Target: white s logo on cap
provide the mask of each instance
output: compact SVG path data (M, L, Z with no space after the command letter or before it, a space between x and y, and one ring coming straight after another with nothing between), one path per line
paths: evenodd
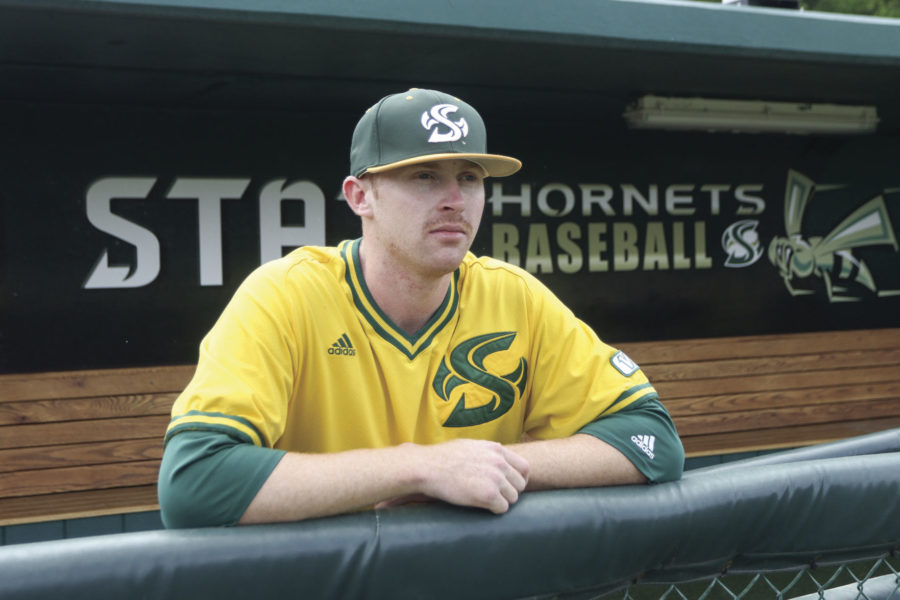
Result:
M433 106L429 111L422 112L421 123L426 130L431 130L431 134L428 143L449 142L456 141L468 135L468 124L464 118L461 118L457 121L451 121L448 115L457 111L458 107L451 104L441 104ZM444 125L448 130L442 132L440 125Z

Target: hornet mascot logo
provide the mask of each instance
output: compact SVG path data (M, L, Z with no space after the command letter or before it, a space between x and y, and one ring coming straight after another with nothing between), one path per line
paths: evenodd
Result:
M883 197L878 196L866 202L841 221L826 236L804 238L801 232L801 223L805 210L813 195L814 182L800 173L789 171L785 195L784 219L786 237L773 237L768 249L769 260L778 268L788 290L792 295L813 294L813 289L796 289L792 283L795 278L817 277L823 279L830 302L859 300L859 298L848 294L847 282L860 284L873 292L877 291L874 279L865 262L857 258L852 251L857 248L878 245L890 245L897 251L898 247Z
M447 420L442 425L446 427L462 427L482 424L498 418L507 412L524 392L527 379L527 361L521 357L517 368L507 375L496 376L485 369L484 362L489 355L508 349L516 336L516 332L497 332L474 337L463 342L452 350L448 358L444 358L436 374L432 384L434 390L441 399L450 402L453 389L466 384L474 384L491 392L493 400L481 406L467 408L465 392L461 395Z

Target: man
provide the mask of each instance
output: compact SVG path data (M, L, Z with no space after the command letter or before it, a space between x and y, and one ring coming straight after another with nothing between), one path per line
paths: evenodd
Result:
M512 175L522 164L515 158L486 153L486 132L480 115L467 103L437 91L416 89L383 98L361 118L352 137L351 173L342 184L348 205L362 220L362 238L331 248L302 248L260 267L246 279L201 345L197 372L173 407L159 479L162 518L168 528L298 520L427 498L504 513L525 490L667 481L680 477L684 453L670 418L643 373L628 357L603 343L544 286L520 268L469 253L485 204L484 177Z

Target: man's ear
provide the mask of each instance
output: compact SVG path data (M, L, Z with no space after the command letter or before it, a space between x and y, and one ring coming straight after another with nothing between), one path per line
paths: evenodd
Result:
M353 176L347 176L343 183L343 194L348 204L355 214L362 216L370 214L371 210L370 197L371 183Z

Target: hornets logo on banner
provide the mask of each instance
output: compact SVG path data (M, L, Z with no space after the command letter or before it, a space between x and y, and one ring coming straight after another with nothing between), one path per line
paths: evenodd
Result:
M763 252L757 231L759 220L740 220L728 227L722 235L722 247L727 256L724 267L745 267L753 264L762 256Z

